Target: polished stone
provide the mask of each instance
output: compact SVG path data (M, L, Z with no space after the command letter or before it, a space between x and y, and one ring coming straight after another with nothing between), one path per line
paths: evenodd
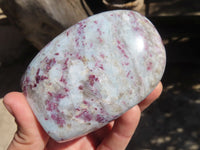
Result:
M22 88L32 109L40 123L49 135L57 141L67 141L84 135L104 126L111 121L117 118L129 109L140 102L153 90L160 80L164 71L166 60L165 50L160 37L154 26L144 17L133 11L121 10L111 11L98 14L81 21L68 29L59 35L38 53L29 66L26 71L22 81Z

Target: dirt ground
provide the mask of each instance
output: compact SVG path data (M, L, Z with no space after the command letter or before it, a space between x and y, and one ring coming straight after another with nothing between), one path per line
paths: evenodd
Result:
M200 150L200 57L199 52L200 48L199 44L200 38L200 17L198 13L200 11L200 7L196 5L197 1L193 0L195 11L180 9L189 13L189 15L175 17L170 15L166 16L166 12L161 14L161 10L166 11L173 10L173 6L168 9L162 5L156 9L150 9L149 13L153 15L150 18L158 29L163 39L166 48L167 58L167 64L165 73L162 80L164 87L163 93L157 101L143 113L139 126L128 147L127 150ZM27 41L26 41L21 33L13 26L9 22L0 12L0 84L0 97L3 97L7 92L14 91L21 91L20 86L20 79L28 64L38 51ZM13 118L11 117L2 104L2 98L0 101L0 150L5 150L16 129ZM194 15L190 16L192 11Z

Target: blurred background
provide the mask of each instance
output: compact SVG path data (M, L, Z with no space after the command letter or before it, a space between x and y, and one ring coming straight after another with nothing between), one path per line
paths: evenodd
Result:
M128 147L127 150L200 150L200 52L200 0L145 0L143 6L135 9L146 16L151 20L158 30L162 38L166 49L167 57L167 64L165 73L162 80L164 87L163 92L159 99L146 110L143 113L139 126ZM0 19L0 98L10 91L21 91L20 86L20 80L27 66L34 56L38 53L38 49L48 40L48 38L41 39L42 44L34 41L23 27L22 21L13 16L19 11L17 11L13 14L9 13L9 9L5 9L6 4L2 2L5 0L0 0ZM16 129L16 126L13 119L8 113L2 104L2 98L0 101L0 150L5 150ZM83 9L87 11L86 15L89 15L105 9L97 2L100 0L96 0L96 5L89 0L81 1L81 4L87 4L92 9L88 10L87 6ZM57 26L61 28L55 29L57 33L66 27L63 26L64 23L54 22L53 26ZM48 31L53 29L43 25L44 29ZM98 3L100 10L94 8ZM115 9L113 6L109 5L110 9ZM50 38L51 40L55 33Z

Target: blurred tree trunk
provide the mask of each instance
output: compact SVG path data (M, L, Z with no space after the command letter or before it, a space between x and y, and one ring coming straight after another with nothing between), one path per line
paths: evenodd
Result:
M69 27L81 20L93 14L111 9L128 9L139 10L143 4L143 0L101 0L0 0L0 6L8 17L10 21L17 25L19 29L23 32L25 36L33 45L39 49L43 47L56 36L64 30Z

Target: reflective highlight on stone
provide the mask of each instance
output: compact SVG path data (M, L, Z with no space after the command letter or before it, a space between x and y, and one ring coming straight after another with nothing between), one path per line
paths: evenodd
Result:
M166 61L165 50L163 46L162 41L158 33L152 24L146 18L135 12L126 10L118 10L116 11L110 11L95 15L84 20L71 27L59 35L38 53L29 66L22 80L22 88L32 109L40 123L49 135L57 141L67 141L79 137L102 127L111 121L115 119L132 107L140 102L153 90L160 80L164 71Z

